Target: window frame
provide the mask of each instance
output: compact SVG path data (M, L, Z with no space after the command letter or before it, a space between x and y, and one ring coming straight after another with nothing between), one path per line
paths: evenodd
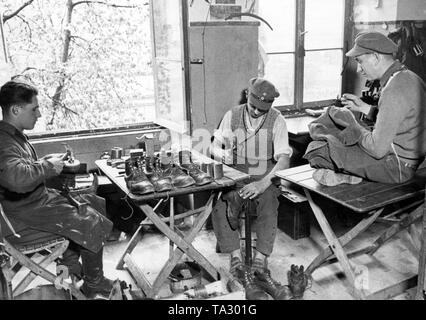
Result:
M295 41L295 50L287 52L267 52L268 55L294 54L294 97L293 104L287 105L278 105L274 107L281 111L297 110L328 105L334 102L335 99L321 100L309 102L303 102L304 88L304 66L305 54L306 52L342 50L343 61L342 70L345 68L348 58L344 56L348 49L348 40L351 36L352 32L352 14L353 0L344 0L344 11L343 15L344 21L343 39L341 47L333 48L316 49L306 50L305 47L305 18L306 0L296 0ZM346 90L346 73L342 71L341 78L341 94Z
M189 9L187 0L172 0L175 1L179 1L180 31L182 49L180 62L182 70L182 77L183 81L182 86L183 98L182 107L184 108L183 113L184 119L176 119L179 121L174 121L160 117L159 107L158 103L159 99L159 88L158 75L159 71L158 64L159 61L174 61L164 57L158 56L157 53L155 26L154 7L153 0L149 1L151 13L150 15L151 23L152 58L155 95L155 110L156 114L154 122L162 126L179 133L184 133L191 132L192 123L191 122L190 96L191 92L190 87L189 37Z

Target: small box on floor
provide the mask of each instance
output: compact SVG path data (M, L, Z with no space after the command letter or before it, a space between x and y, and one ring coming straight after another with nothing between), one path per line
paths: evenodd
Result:
M278 197L280 203L278 210L278 228L284 232L293 239L296 240L310 236L310 222L311 210L307 201L295 203L286 198L282 196Z

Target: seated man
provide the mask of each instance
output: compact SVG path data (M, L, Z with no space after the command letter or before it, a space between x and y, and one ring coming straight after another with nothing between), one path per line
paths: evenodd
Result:
M397 51L397 45L384 35L377 32L363 32L356 37L354 46L346 55L355 59L358 64L358 71L369 80L380 80L381 92L377 108L376 122L372 130L365 127L356 119L351 111L362 112L368 119L375 113L370 106L354 95L344 94L341 102L346 108L330 110L328 114L334 123L340 126L340 130L335 136L342 145L328 141L327 150L332 166L326 169L321 169L314 173L314 178L320 183L327 185L334 185L340 182L351 183L355 180L344 175L334 175L333 170L344 173L374 181L386 183L402 183L412 178L419 165L423 162L426 152L426 97L425 84L418 75L409 70L392 56ZM319 159L324 159L324 148L316 147L313 141L305 156L314 168ZM324 122L317 126L320 121L315 120L311 125L310 130L311 136L317 135L319 131L324 131Z
M71 205L65 197L61 196L57 190L46 188L45 183L47 179L59 174L62 170L64 165L63 157L59 155L51 155L38 159L35 150L23 131L33 129L37 120L41 116L37 97L38 93L37 89L26 83L14 80L3 85L0 90L0 104L2 108L3 119L0 123L0 201L12 226L22 238L18 239L6 234L12 243L27 244L42 239L50 238L54 235L62 236L71 240L69 248L64 254L62 263L68 267L70 272L84 278L82 290L88 298L93 298L98 294L108 296L112 288L112 281L104 277L103 270L103 246L112 228L112 223L103 214L105 210L105 204L103 200L95 195L86 195L85 199L89 201L91 205L84 214L78 212L77 208ZM80 254L82 259L82 271L79 262Z
M238 170L249 174L251 178L225 194L223 198L227 203L227 222L223 213L214 210L212 218L214 230L222 253L230 253L230 272L245 285L247 299L269 299L264 289L276 299L285 299L285 289L271 278L267 265L267 258L272 252L277 229L278 189L272 182L275 171L287 168L292 151L288 142L288 135L285 120L278 110L271 108L274 99L280 95L272 83L262 78L253 78L249 82L247 103L234 107L225 114L215 134L210 153L227 164L231 164ZM240 209L246 201L253 201L257 207L257 244L253 256L253 263L250 269L244 268L238 232Z

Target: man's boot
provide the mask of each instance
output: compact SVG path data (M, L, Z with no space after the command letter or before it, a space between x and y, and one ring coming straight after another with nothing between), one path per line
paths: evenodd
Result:
M289 300L291 295L288 287L282 285L278 282L273 279L270 274L270 270L267 267L266 260L255 258L252 264L252 270L254 274L255 279L255 283L269 294L276 300Z
M247 300L269 300L268 294L254 282L253 276L250 271L247 267L243 265L242 260L238 257L231 257L230 264L230 272L232 276L244 286Z
M213 182L213 178L208 174L200 169L200 167L192 162L192 155L190 151L188 150L183 150L179 152L179 156L180 166L185 172L194 179L196 185L200 186L203 185Z
M293 299L302 299L307 286L308 286L308 280L309 278L307 274L305 273L303 265L299 266L299 267L295 265L291 265L290 272L289 270L287 274L288 278L288 282L290 291L293 297Z
M146 194L151 193L155 191L154 187L147 177L143 171L143 167L142 158L138 157L139 158L130 158L125 161L125 171L126 175L125 178L126 184L130 192L136 194Z
M155 167L155 158L153 157L145 157L145 172L146 176L150 178L153 173L154 173Z
M177 188L183 188L191 186L195 184L195 182L193 178L186 174L177 166L171 163L163 166L162 167L165 177L170 177L172 182L173 186Z
M82 248L81 252L83 271L84 276L83 277L84 281L83 285L81 289L88 299L96 299L94 298L106 299L108 298L113 287L113 281L105 277L104 278L103 265L103 248L101 248L96 254L86 249Z
M83 272L81 263L79 261L80 255L79 248L76 248L77 245L73 242L70 242L70 244L67 249L63 254L61 258L59 258L57 264L58 266L62 265L67 267L68 269L69 275L74 276L79 280L83 278Z
M154 185L156 192L162 192L169 191L173 188L172 184L172 180L170 176L166 176L160 166L159 162L156 162L154 166L152 168L152 173L150 177L150 182Z
M213 182L213 178L208 174L202 171L201 170L199 166L193 163L188 163L190 164L181 164L181 168L188 173L188 175L192 177L194 179L195 183L195 184L199 186L208 184L212 182Z

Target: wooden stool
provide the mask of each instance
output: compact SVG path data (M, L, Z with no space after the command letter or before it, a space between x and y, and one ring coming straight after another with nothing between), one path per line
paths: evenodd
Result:
M69 291L72 296L79 300L85 300L86 298L81 291L77 289L73 283L68 283L64 281L64 275L55 275L46 269L50 264L62 255L68 247L69 243L67 239L60 237L53 237L47 241L42 243L33 243L23 246L13 244L3 237L0 223L0 267L1 272L0 279L2 282L1 287L0 298L3 299L11 300L18 295L24 292L30 283L38 276L43 278L53 284L58 288L62 288ZM12 289L12 281L17 272L23 267L27 268L29 272L26 276L22 278L16 286ZM10 227L10 223L4 213L0 203L1 216ZM31 258L36 256L36 254L44 256L41 260L36 262Z
M244 233L240 240L244 240L245 248L245 256L244 258L246 266L251 266L253 258L252 251L252 224L253 218L257 217L256 210L256 205L253 200L247 200L243 205L242 215L241 217L244 221Z

